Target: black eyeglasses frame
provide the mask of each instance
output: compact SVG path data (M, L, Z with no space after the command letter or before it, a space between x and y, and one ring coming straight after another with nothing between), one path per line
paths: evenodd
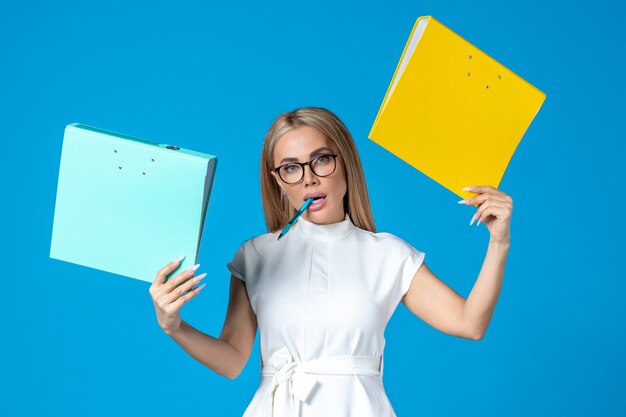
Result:
M313 174L319 177L326 177L332 175L335 171L337 167L336 158L343 155L340 153L338 154L322 154L317 156L309 161L304 163L298 162L289 162L279 166L279 167L273 169L278 175L281 180L285 183L291 185L300 183L304 177L305 166L308 165L311 170ZM322 157L332 157L334 164L334 168L332 172L326 175L322 176L317 174L312 167L311 163ZM302 175L300 179L295 182L288 182L283 179L280 173L281 168L287 165L293 165L295 164L301 166L302 170Z

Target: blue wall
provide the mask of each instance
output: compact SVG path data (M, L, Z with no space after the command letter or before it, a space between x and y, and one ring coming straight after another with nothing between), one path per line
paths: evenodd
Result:
M499 188L513 197L512 240L502 292L487 335L478 342L448 336L423 323L400 304L387 329L384 383L397 416L553 416L624 415L626 326L623 296L626 286L619 261L624 245L624 93L624 3L619 1L569 2L422 1L210 2L41 2L4 0L0 6L0 137L3 146L2 253L3 267L0 414L8 416L212 415L241 416L259 382L258 336L249 362L238 380L226 380L192 359L159 329L146 283L48 258L63 130L67 123L78 122L218 155L220 161L199 258L208 284L200 295L182 309L183 318L202 331L218 337L226 311L230 275L225 266L243 240L265 232L258 183L258 164L263 136L276 114L310 104L333 109L352 131L363 161L378 230L392 232L426 253L429 267L460 294L468 296L482 265L489 236L486 227L467 226L476 209L456 204L459 198L366 138L416 17L430 14L546 93L548 97L512 159ZM230 234L230 225L240 219L240 226Z

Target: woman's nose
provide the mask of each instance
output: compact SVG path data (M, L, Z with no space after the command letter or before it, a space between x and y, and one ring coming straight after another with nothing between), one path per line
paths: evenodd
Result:
M304 183L306 184L310 184L314 183L318 181L317 177L313 172L311 169L310 165L306 165L304 168Z

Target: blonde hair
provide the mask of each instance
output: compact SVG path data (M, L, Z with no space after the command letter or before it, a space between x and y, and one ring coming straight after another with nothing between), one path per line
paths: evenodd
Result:
M376 232L364 175L359 155L352 137L346 127L336 115L327 109L318 107L306 107L280 114L275 120L269 129L264 140L260 164L261 197L267 229L270 232L280 231L296 213L297 209L290 206L288 199L282 197L280 188L271 173L274 167L273 153L278 139L291 130L304 126L313 127L323 134L338 147L344 162L347 190L344 199L344 212L348 214L355 226L372 232Z

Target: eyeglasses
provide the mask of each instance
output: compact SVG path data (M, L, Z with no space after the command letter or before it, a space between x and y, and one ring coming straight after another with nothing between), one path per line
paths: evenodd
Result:
M274 169L285 183L290 184L294 184L300 182L304 176L304 166L308 164L312 172L319 177L325 177L330 175L336 170L336 158L342 154L325 154L317 157L308 162L304 163L294 162L282 165Z

